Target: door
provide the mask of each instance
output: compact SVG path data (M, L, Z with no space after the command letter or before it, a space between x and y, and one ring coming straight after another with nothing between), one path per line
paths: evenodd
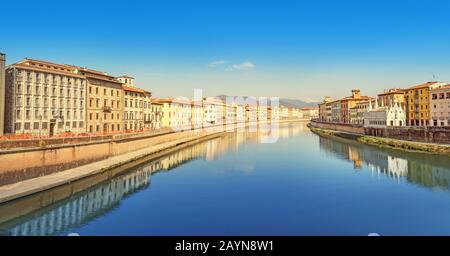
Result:
M50 133L50 137L52 137L54 134L54 130L56 123L55 122L51 122L50 125L50 131L49 129Z

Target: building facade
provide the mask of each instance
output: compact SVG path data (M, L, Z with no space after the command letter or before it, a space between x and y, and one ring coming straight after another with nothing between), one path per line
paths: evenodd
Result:
M138 88L134 86L134 78L129 76L122 76L117 78L122 84L122 88L124 96L123 107L123 129L126 131L141 131L145 129L150 129L151 125L150 116L151 118L151 93L145 90Z
M401 107L405 109L406 104L405 99L405 90L401 89L389 89L380 94L378 94L378 104L381 106L391 106L395 104L400 104Z
M430 92L431 90L440 86L446 85L446 83L436 82L429 82L419 85L413 86L405 90L405 106L407 114L407 121L408 125L413 126L429 126L430 122Z
M319 104L319 120L325 122L331 122L331 115L332 117L331 108L331 102L333 101L330 96L326 96L323 101L323 102Z
M450 115L450 85L446 85L444 86L440 86L430 91L430 126L449 126L450 122L449 123Z
M317 107L304 107L301 109L302 115L303 113L303 118L310 119L317 119L319 116L319 108Z
M122 88L122 83L114 77L102 72L80 67L73 67L76 73L86 77L87 85L87 101L86 108L87 116L86 114L87 131L91 133L96 133L100 132L104 133L115 132L119 132L124 130L123 123L123 112L124 92Z
M331 103L331 122L340 123L342 122L342 117L341 104L341 100L336 100L332 102Z
M400 127L406 125L406 114L401 105L398 103L390 106L384 106L380 107L376 106L374 109L370 109L369 111L364 113L364 127L378 128L395 127Z
M191 128L190 122L191 118L191 104L190 100L183 98L164 98L162 99L156 99L155 102L160 103L162 106L161 127L167 127L178 130L183 130Z
M202 128L203 126L203 117L204 113L203 108L203 100L191 100L191 118L190 123L191 121L191 127L194 129Z
M162 110L163 104L154 99L152 99L151 102L151 119L150 117L151 123L151 129L155 130L156 129L160 129L162 126L161 127Z
M86 105L85 99L86 95L86 86L87 82L84 76L75 72L70 66L57 64L49 62L31 59L25 59L9 66L6 72L5 109L5 132L19 134L21 133L30 134L52 135L66 132L81 133L86 131L85 113Z
M352 91L352 95L341 99L341 112L340 121L343 123L350 123L350 109L355 107L358 102L368 100L370 99L370 97L364 96L361 95L359 89L353 89Z

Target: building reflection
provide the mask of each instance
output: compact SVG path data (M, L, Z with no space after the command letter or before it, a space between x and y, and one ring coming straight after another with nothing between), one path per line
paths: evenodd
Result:
M267 131L263 130L250 131L246 128L245 130L233 133L227 133L223 136L189 146L163 156L153 161L141 164L112 178L107 174L104 179L89 178L77 183L82 183L85 188L79 192L72 194L66 191L73 191L77 184L67 185L68 189L60 189L67 192L56 192L47 197L62 199L49 205L39 208L46 196L39 196L24 203L17 200L10 205L0 207L0 219L4 221L0 225L0 230L5 231L12 236L33 236L56 235L81 225L97 218L120 206L121 200L149 186L152 174L159 172L172 170L188 162L199 159L207 161L212 161L217 159L228 151L233 150L237 151L242 144L249 142L259 142L259 137L267 135ZM297 126L283 126L278 129L286 137L295 136L301 133ZM17 214L18 210L7 210L12 209L20 209L22 216L10 215Z
M364 166L375 176L385 175L399 182L403 177L406 181L423 186L433 188L438 188L448 190L450 189L450 160L446 157L438 155L418 153L404 152L397 150L385 149L381 149L355 142L342 139L334 138L319 137L320 146L325 154L330 154L336 157L352 162L355 170L362 170Z

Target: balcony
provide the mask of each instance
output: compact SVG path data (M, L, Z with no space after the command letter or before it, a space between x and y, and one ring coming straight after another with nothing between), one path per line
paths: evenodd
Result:
M112 108L109 106L103 106L102 111L103 109L103 112L107 113L111 113L112 112Z

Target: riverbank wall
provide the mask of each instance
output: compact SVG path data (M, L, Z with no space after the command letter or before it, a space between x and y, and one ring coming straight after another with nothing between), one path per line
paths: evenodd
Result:
M418 142L388 138L379 137L362 134L358 133L354 133L332 129L328 129L317 126L315 122L307 124L311 131L319 135L329 137L335 137L352 140L378 147L395 149L414 152L421 152L439 154L450 155L450 146L441 144L431 143Z
M310 123L315 127L325 129L338 131L358 134L371 136L375 137L386 138L416 142L430 143L443 144L450 144L450 127L397 127L375 128L371 128L348 124L334 123L322 122L314 120Z

